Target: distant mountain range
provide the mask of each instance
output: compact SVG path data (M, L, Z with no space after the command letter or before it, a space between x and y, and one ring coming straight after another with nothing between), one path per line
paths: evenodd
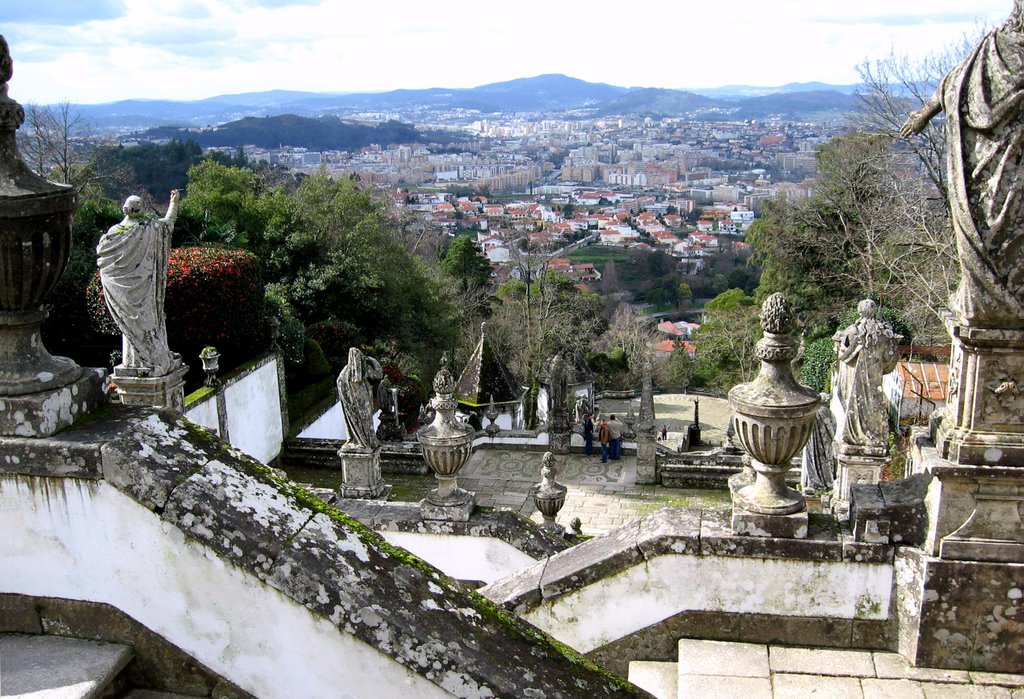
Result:
M854 105L853 86L802 83L770 88L735 86L697 90L675 90L655 88L631 88L588 82L556 73L461 89L437 88L370 93L317 93L281 90L218 96L196 101L132 100L80 107L84 117L95 127L143 128L163 125L202 126L220 124L245 118L291 114L310 117L325 115L345 116L365 112L397 113L402 119L412 120L417 112L475 110L483 116L501 113L524 112L608 116L680 116L709 119L735 118L752 119L779 117L800 120L838 119Z

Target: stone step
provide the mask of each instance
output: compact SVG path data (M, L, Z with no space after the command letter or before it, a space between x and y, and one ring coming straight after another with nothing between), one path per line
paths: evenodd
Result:
M0 696L5 698L30 697L34 699L91 699L101 696L134 655L132 649L124 645L55 636L0 635Z
M651 694L657 699L677 699L678 691L678 664L673 662L643 661L630 661L628 672L628 680Z

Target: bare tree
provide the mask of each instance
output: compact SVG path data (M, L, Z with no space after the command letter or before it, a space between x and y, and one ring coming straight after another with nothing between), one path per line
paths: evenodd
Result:
M65 101L52 105L28 105L26 111L26 126L18 132L22 139L19 148L27 161L40 175L67 184L76 184L77 170L87 162L87 149L85 141L87 127L80 110L70 102Z
M870 220L880 231L877 262L882 273L880 280L894 296L901 299L908 319L917 327L935 325L959 279L959 262L950 224L945 156L945 128L941 120L935 120L918 137L900 141L896 152L886 154L889 161L883 170L888 180L885 185L891 205L876 211ZM865 61L857 68L864 86L857 93L858 107L851 117L851 122L862 130L883 135L895 141L908 114L929 100L943 79L971 50L985 30L980 28L972 34L966 34L957 42L918 60L894 53L875 61Z

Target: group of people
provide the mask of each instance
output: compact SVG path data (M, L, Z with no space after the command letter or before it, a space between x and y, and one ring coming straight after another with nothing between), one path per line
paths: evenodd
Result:
M587 413L584 418L583 429L585 452L588 457L594 455L593 443L595 430L596 430L600 447L602 463L606 463L608 459L617 460L621 458L622 436L626 426L612 414L608 420L601 417L595 425L593 413Z

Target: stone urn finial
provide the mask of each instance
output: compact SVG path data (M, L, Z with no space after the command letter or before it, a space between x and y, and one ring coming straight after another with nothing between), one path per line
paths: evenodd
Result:
M221 356L220 352L213 346L205 346L199 355L206 377L204 381L204 386L215 388L220 385L220 380L216 377L219 370L219 360Z
M17 148L16 133L26 118L22 106L7 95L7 84L13 74L13 63L6 40L0 35L0 262L0 397L20 396L54 390L75 382L83 372L71 359L51 356L43 345L39 327L47 315L44 304L65 270L70 255L72 218L77 203L73 187L50 182L36 174L23 162Z
M561 535L565 529L556 523L556 516L563 506L566 498L567 487L555 481L556 472L554 454L549 451L542 456L541 482L532 487L532 494L534 502L543 519L542 527L547 531Z
M738 490L734 495L734 504L743 510L766 515L786 515L803 511L805 507L803 495L785 485L785 475L790 467L790 461L803 447L811 433L820 399L816 391L797 382L792 372L791 362L798 350L798 341L792 336L797 323L793 307L783 295L776 293L768 297L762 306L761 323L764 335L757 345L756 353L761 362L760 372L754 381L736 386L729 391L729 401L734 412L735 438L750 456L756 477L754 482Z
M494 437L500 432L501 428L496 422L499 415L499 413L495 405L493 394L490 394L489 403L487 408L484 412L484 416L490 421L486 428L486 432L490 437Z
M426 519L437 519L467 521L475 503L475 495L458 487L457 474L472 454L474 429L456 418L457 401L454 395L456 382L447 366L448 360L445 354L441 360L441 365L433 381L435 396L430 402L435 412L434 421L417 432L417 438L422 448L424 459L433 472L438 482L438 487L429 492L421 503L421 514Z

